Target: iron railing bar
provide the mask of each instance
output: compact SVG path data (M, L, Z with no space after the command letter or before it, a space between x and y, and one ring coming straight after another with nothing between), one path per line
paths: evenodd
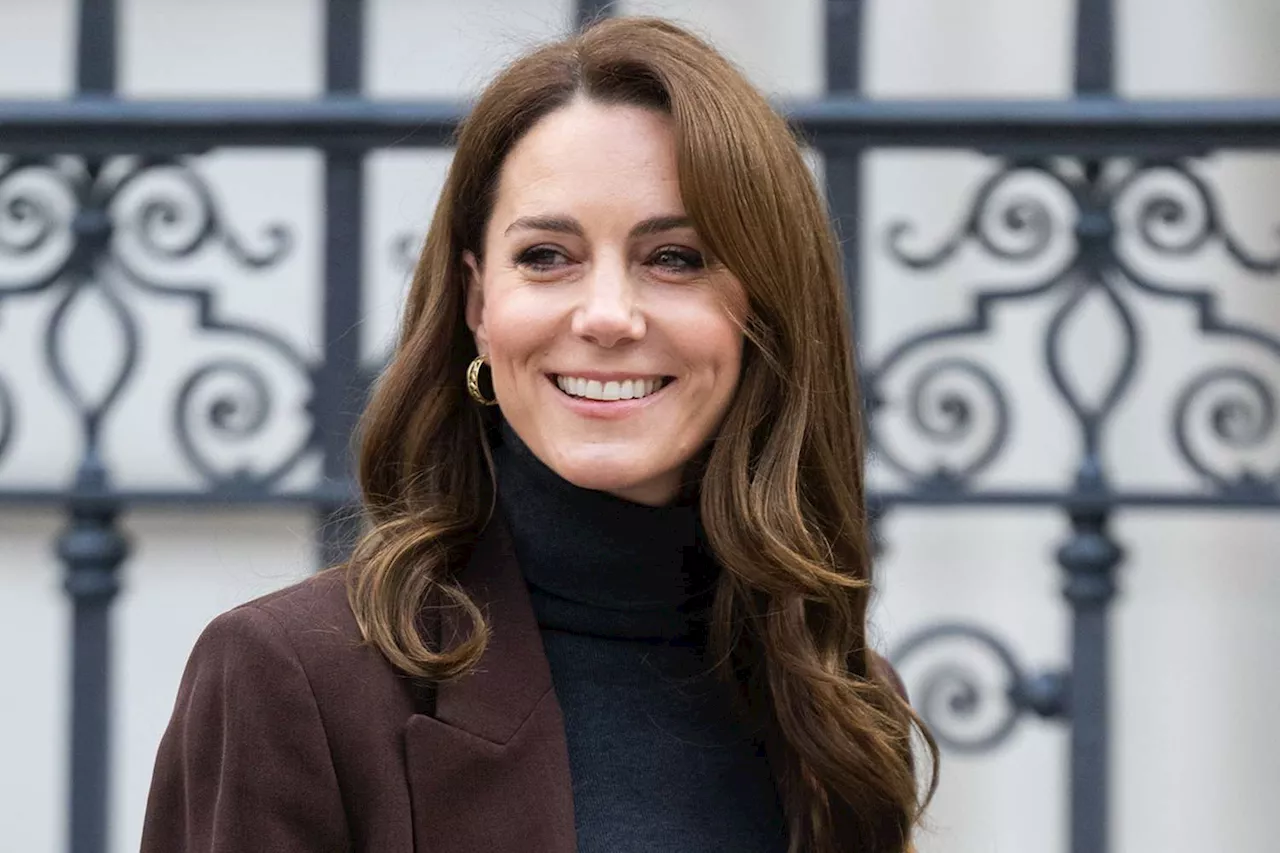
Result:
M818 145L822 153L825 191L834 226L839 239L846 300L846 317L853 336L855 370L861 375L861 349L864 342L861 280L863 209L862 171L863 153L861 149L846 145L824 150ZM862 92L862 53L865 10L863 0L827 0L824 27L824 38L827 96L848 99L858 98Z
M1109 850L1110 732L1110 610L1117 592L1116 571L1123 563L1124 553L1107 530L1112 507L1103 505L1090 509L1068 508L1071 534L1056 553L1064 578L1062 591L1071 612L1071 674L1065 685L1065 706L1070 710L1069 785L1069 849L1074 853L1105 853ZM1077 98L1109 99L1114 90L1115 41L1114 24L1114 0L1076 0L1074 91ZM1077 473L1077 489L1088 483L1104 484L1095 425L1082 416L1083 452ZM1110 264L1109 251L1101 251L1105 241L1081 238L1086 248L1084 265L1095 277ZM1082 163L1086 174L1101 175L1106 165L1100 157ZM1045 352L1052 373L1054 360L1051 350ZM1051 349L1052 333L1045 343ZM1130 350L1129 365L1136 350Z
M71 657L66 849L73 853L101 853L108 849L112 779L113 653L112 610L121 585L120 576L130 546L118 523L119 502L109 500L95 504L83 499L89 494L110 492L110 471L102 458L99 426L107 405L103 412L91 413L79 405L83 434L71 495L66 502L68 521L55 542L55 552L63 565L63 587L71 606ZM112 100L118 76L117 0L81 0L77 5L76 83L79 96ZM70 228L77 245L67 277L86 286L100 275L104 242L100 219L81 209ZM97 175L105 162L91 156L83 164L87 174ZM54 354L56 321L52 320L45 350ZM134 355L127 354L118 376L126 376Z
M117 76L117 23L116 0L85 0L79 4L77 24L77 56L76 69L77 89L79 94L109 95L115 91Z
M1067 101L874 101L834 98L823 101L786 103L778 105L803 134L826 145L899 148L933 147L1001 150L1034 146L1056 151L1107 150L1115 154L1160 150L1200 152L1216 149L1272 148L1280 146L1280 99L1215 101L1126 101L1108 98ZM0 101L0 151L8 153L198 152L215 147L414 148L446 146L466 110L465 104L449 102L371 102L352 97L338 96L304 101L134 101L86 97L62 101Z
M824 37L826 81L828 94L860 95L862 89L862 47L864 42L865 0L827 0L825 6Z
M327 151L324 179L324 251L323 320L324 361L316 370L314 414L317 440L322 451L322 474L327 483L346 484L351 476L351 444L365 396L364 373L361 364L361 326L358 319L364 316L362 285L365 224L365 151L344 149ZM360 97L363 89L366 5L363 0L328 0L326 7L326 91L330 96ZM318 564L322 568L344 562L357 535L356 510L352 505L318 505Z
M1114 0L1077 0L1075 43L1075 94L1084 96L1110 94L1114 89L1114 65L1115 47L1114 24Z
M1048 490L1027 491L1003 490L952 492L872 491L868 495L868 502L877 506L964 507L986 508L1016 506L1079 509L1107 508L1153 510L1274 510L1280 508L1280 494L1227 494L1223 495L1151 491L1110 492L1104 495ZM157 490L120 490L97 494L79 495L73 490L14 488L0 491L0 507L44 506L61 507L71 500L83 501L86 506L126 505L131 508L184 510L191 507L224 506L339 507L354 500L354 487L335 484L309 491L255 492Z

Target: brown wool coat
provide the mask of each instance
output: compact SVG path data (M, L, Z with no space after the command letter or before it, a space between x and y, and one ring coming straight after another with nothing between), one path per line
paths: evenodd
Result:
M573 805L563 720L524 583L505 533L495 524L481 539L460 580L489 616L494 636L477 672L439 687L435 716L423 715L409 680L396 673L376 650L361 643L341 575L328 571L215 618L198 640L182 680L173 715L159 747L144 824L141 853L527 853L573 853L575 846Z

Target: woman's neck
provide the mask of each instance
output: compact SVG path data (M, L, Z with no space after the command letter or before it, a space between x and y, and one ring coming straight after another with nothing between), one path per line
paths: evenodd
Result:
M542 627L605 636L672 640L699 637L718 571L701 535L695 503L690 499L663 506L650 506L570 484L539 460L504 423L501 446L495 450L499 504L512 537L516 555L534 598Z

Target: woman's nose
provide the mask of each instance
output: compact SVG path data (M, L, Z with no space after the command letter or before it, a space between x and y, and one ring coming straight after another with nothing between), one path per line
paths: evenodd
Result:
M603 347L611 347L643 337L645 330L645 322L636 299L637 295L625 264L619 263L598 264L581 280L583 289L582 299L574 315L572 327L576 335Z

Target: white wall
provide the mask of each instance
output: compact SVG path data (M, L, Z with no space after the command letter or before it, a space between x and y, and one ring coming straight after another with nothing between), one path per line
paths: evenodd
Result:
M1128 550L1115 622L1114 839L1124 853L1271 849L1267 814L1280 782L1280 747L1263 733L1280 694L1269 653L1280 645L1280 575L1273 570L1280 529L1270 516L1128 513L1116 519L1115 534ZM136 849L151 762L189 646L207 619L237 602L306 574L312 558L312 521L290 510L196 513L176 509L130 513L123 522L135 545L116 613L114 850ZM997 631L1031 664L1056 665L1066 660L1068 623L1052 554L1068 527L1055 511L900 511L889 517L877 625L886 645L934 619L973 619ZM0 853L60 850L65 838L68 613L51 544L63 520L52 511L0 511L0 646L8 687L0 705ZM1070 91L1070 3L1065 0L898 0L870 4L867 86L875 97L958 96L1061 97ZM122 90L131 97L312 96L321 88L320 5L312 0L122 0ZM308 356L318 346L321 227L318 211L319 158L307 152L233 152L202 160L232 225L252 246L271 222L287 222L296 232L295 252L278 269L238 273L215 248L188 266L158 270L174 278L213 277L229 317L291 318L279 331ZM973 252L936 276L907 274L879 250L887 225L902 218L917 223L919 245L929 245L957 223L984 164L966 154L880 152L869 159L864 268L869 282L864 348L873 358L908 330L964 313L970 286L994 268ZM1129 0L1119 5L1121 89L1140 96L1278 95L1280 14L1270 0ZM505 58L568 24L569 4L550 0L373 0L367 89L379 97L450 96L474 91ZM1065 738L1059 727L1029 721L996 755L947 759L923 852L1064 851ZM771 93L811 97L822 89L820 0L630 0L623 10L671 15L705 31ZM144 324L144 370L108 430L107 448L122 485L151 486L191 481L167 431L174 383L214 345L185 335L193 317L187 307L129 296ZM1130 486L1187 484L1169 451L1168 391L1217 350L1187 343L1193 319L1184 309L1152 307L1145 317L1139 393L1120 410L1106 450L1120 482ZM50 386L39 348L52 299L6 302L0 316L0 367L21 401L25 427L0 471L3 485L64 483L76 458L74 423ZM372 157L363 351L372 362L386 347L405 279L390 250L397 234L422 232L448 155L393 150ZM999 343L984 350L1020 401L1014 443L991 477L1000 483L1064 483L1076 442L1038 362L1043 309L997 316ZM0 97L57 97L71 89L71 0L0 0ZM1245 243L1264 255L1275 247L1280 174L1272 157L1228 157L1210 166L1224 190L1224 212ZM1230 282L1226 313L1256 322L1280 321L1276 282L1239 276L1212 248L1192 262L1148 266L1180 281ZM1084 384L1108 366L1116 344L1105 314L1097 309L1073 330L1068 353ZM113 339L101 310L84 306L76 363L92 373L113 357ZM1034 273L1003 268L1003 282Z

